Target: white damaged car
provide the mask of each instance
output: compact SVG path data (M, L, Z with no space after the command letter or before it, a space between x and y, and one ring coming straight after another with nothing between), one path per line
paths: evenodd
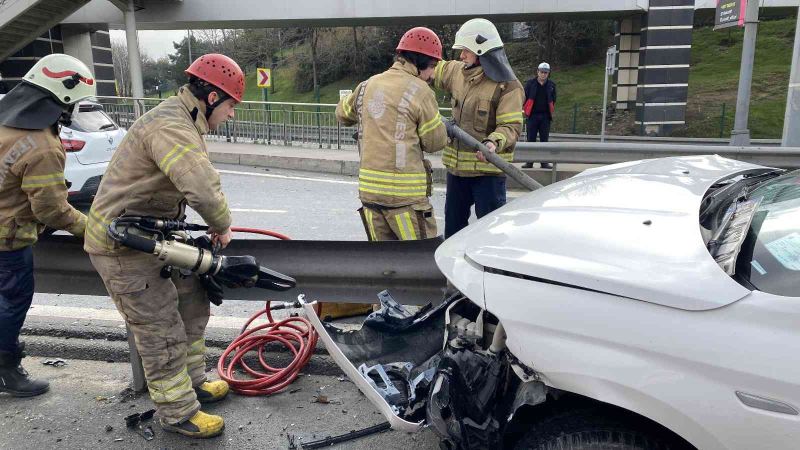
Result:
M436 260L441 271L459 292L412 315L385 293L381 294L382 310L369 316L358 331L346 331L308 314L333 358L397 430L413 431L429 425L441 436L443 449L523 448L528 449L800 449L800 171L784 171L713 156L645 160L598 168L521 197L456 234L437 249Z

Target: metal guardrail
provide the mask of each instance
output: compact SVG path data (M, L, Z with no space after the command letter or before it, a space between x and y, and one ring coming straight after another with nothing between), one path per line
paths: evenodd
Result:
M729 145L730 139L710 138L670 137L630 136L623 136L605 135L605 141L609 143L642 143L665 144L709 145ZM551 133L550 138L551 142L600 142L601 135ZM781 139L752 139L751 144L757 146L781 146Z
M789 168L800 168L800 147L743 147L700 145L672 145L645 143L603 143L581 142L555 142L541 143L519 142L515 149L515 162L541 162L597 164L611 164L646 159L666 157L715 154L729 158L772 167Z
M397 300L405 304L422 305L441 298L446 281L434 262L434 253L441 240L367 242L363 241L318 241L250 239L234 239L224 253L235 255L251 254L264 266L296 278L298 288L283 292L276 292L259 289L225 289L225 299L260 301L271 300L294 301L301 292L310 300L358 303L377 303L377 293L385 289L389 290ZM42 237L34 248L36 292L81 295L108 296L107 291L84 250L82 241L71 236L55 235Z

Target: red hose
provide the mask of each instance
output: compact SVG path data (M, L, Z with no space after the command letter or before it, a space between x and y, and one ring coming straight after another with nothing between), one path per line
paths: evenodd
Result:
M319 336L308 320L302 317L290 317L277 322L273 319L270 308L271 302L267 301L264 309L251 316L242 329L241 334L228 346L219 359L217 369L220 378L228 383L233 391L248 396L270 395L283 389L296 379L313 354ZM290 364L281 368L272 367L264 358L266 344L277 343L284 346L294 355ZM289 241L287 236L267 230L234 227L231 231L266 235ZM256 351L262 370L253 369L244 362L243 358L249 351ZM268 323L250 329L246 329L261 315L266 315ZM239 366L250 378L236 378L235 370Z

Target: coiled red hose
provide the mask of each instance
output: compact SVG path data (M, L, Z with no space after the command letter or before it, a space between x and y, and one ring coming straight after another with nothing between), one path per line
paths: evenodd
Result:
M308 320L303 317L290 317L277 322L272 318L271 302L267 301L264 309L251 316L242 329L240 334L224 351L217 364L217 370L220 378L228 383L233 391L243 395L252 396L269 395L284 389L296 379L313 354L318 340L318 334ZM286 367L276 368L269 364L264 357L266 345L276 343L282 345L292 353L292 360ZM265 235L289 241L287 236L267 230L234 227L231 231ZM243 357L252 350L257 352L261 370L256 370L245 363ZM268 322L250 329L247 328L262 315L266 316ZM251 377L237 379L235 371L238 366Z

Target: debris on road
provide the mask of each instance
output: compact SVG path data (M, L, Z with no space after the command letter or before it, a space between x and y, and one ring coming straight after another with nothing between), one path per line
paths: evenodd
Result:
M391 426L388 421L379 424L359 430L354 430L344 434L335 436L328 436L322 439L308 442L301 442L301 449L315 449L327 447L337 444L350 441L389 430ZM290 441L290 448L297 448L292 445L294 445L294 435Z
M48 359L42 362L43 365L49 365L55 367L63 367L68 363L64 360L59 358L54 358L56 359Z

